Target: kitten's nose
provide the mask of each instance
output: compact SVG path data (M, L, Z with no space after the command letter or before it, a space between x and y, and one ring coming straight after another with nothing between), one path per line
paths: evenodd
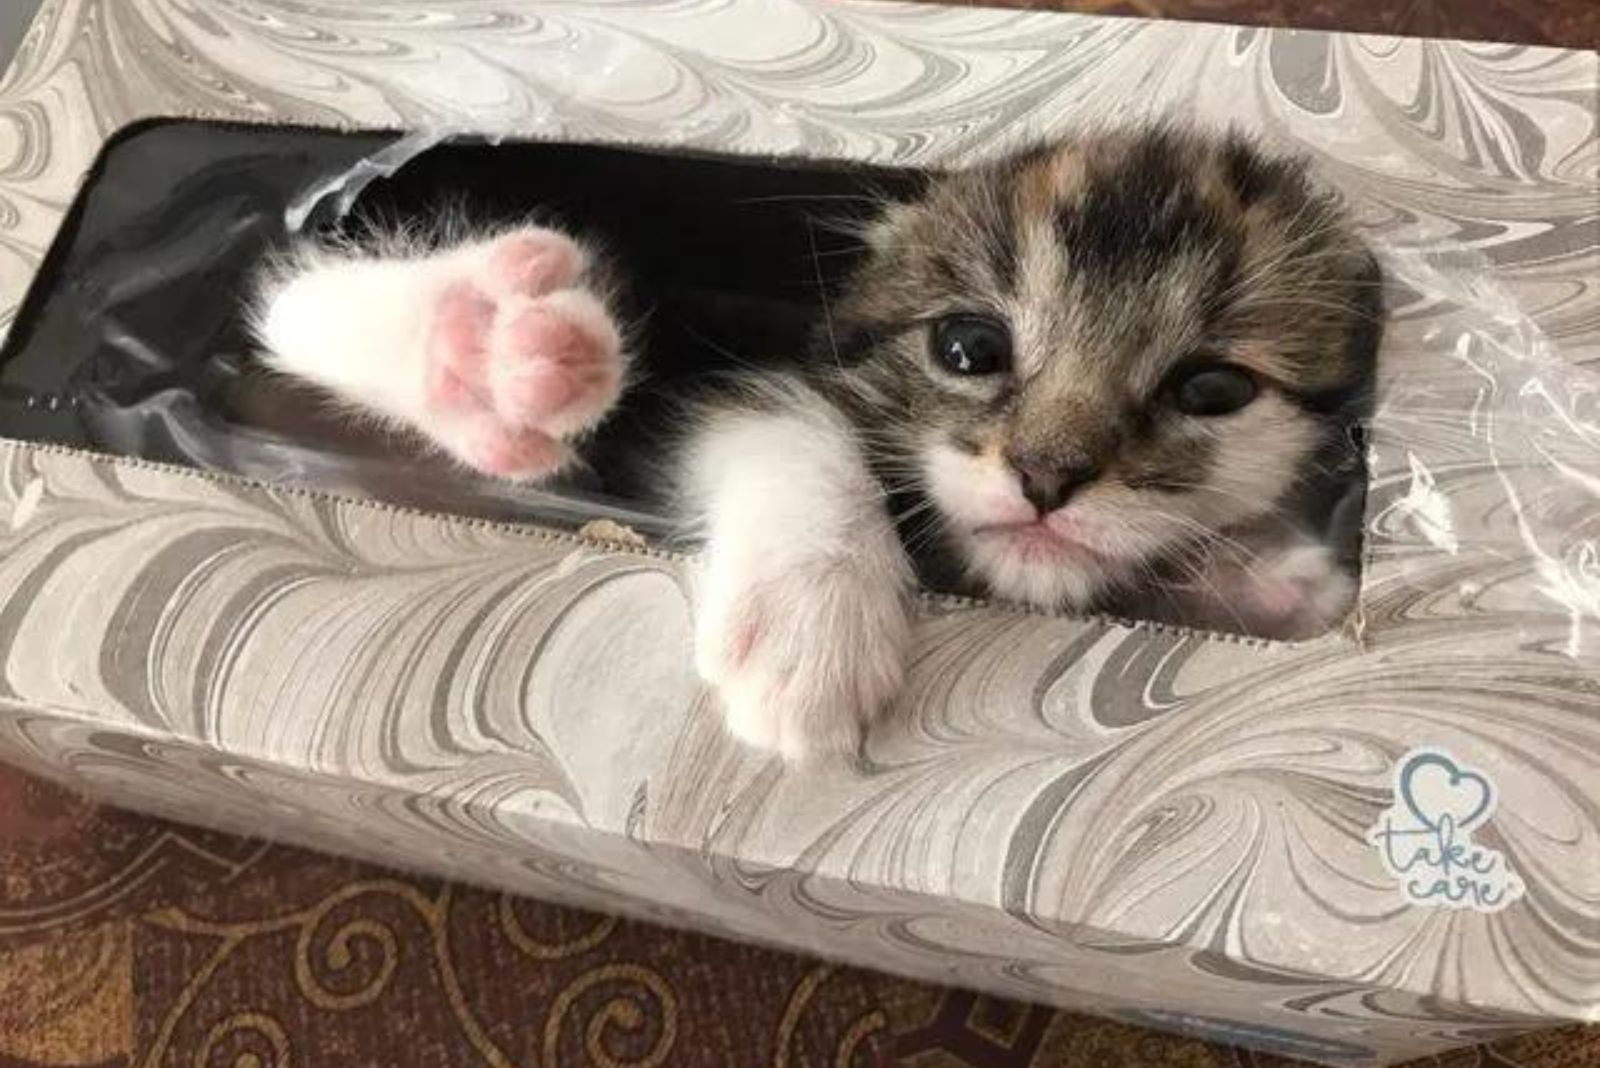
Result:
M1042 517L1064 506L1078 488L1096 477L1098 473L1096 465L1086 459L1062 460L1042 460L1031 455L1008 452L1006 458L1017 474L1023 495Z

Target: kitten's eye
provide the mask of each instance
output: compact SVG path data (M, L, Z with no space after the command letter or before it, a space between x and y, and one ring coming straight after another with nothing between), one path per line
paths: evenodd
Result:
M1224 366L1200 369L1176 380L1170 388L1171 401L1178 410L1186 414L1203 417L1226 415L1241 409L1253 401L1258 393L1255 379L1246 372L1237 368Z
M977 316L963 315L943 319L936 324L931 339L933 357L953 374L971 376L995 374L1007 370L1011 365L1012 348L1010 335L1005 326L993 320Z

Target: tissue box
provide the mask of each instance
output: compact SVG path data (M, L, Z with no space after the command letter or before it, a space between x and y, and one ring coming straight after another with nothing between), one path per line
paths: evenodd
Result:
M0 758L135 808L547 897L1339 1064L1377 1064L1600 1013L1600 553L1600 237L1596 53L870 3L460 5L423 20L401 5L199 13L139 0L90 33L51 6L2 87L0 312L11 326L0 377ZM228 347L232 283L166 290L153 248L233 247L216 207L275 226L338 208L364 179L378 192L474 137L513 153L625 152L806 190L962 163L1109 117L1232 121L1312 157L1321 179L1347 193L1392 280L1364 528L1365 561L1357 632L1291 645L926 598L910 686L893 722L871 737L867 770L793 772L731 744L689 665L688 560L579 533L599 506L577 487L446 514L426 479L383 479L380 456L332 493L307 439L270 426L218 429L207 410L107 370L135 366L148 330L192 323L196 351ZM337 165L311 158L281 190L289 136L341 147ZM279 145L251 168L219 148L228 137ZM142 200L118 180L128 166L171 181Z

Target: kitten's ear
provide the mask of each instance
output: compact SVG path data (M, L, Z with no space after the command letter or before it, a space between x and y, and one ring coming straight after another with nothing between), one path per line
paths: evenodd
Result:
M914 170L899 170L891 173L886 181L874 184L874 190L881 204L886 207L898 204L911 204L923 201L936 181L945 173L931 168Z
M847 205L823 220L823 228L840 237L871 246L875 236L884 229L890 217L899 218L924 200L935 176L928 171L889 171L862 186L859 194L850 197Z
M998 169L1007 172L1015 172L1044 162L1068 148L1069 142L1062 140L1054 141L1039 139L1025 144L1021 147L1008 153L997 165Z
M882 252L896 245L899 237L918 215L919 203L916 199L883 201L871 216L862 222L858 231L859 238L870 251Z
M1225 176L1241 207L1246 208L1275 192L1293 191L1304 195L1307 187L1307 163L1303 158L1264 151L1257 138L1237 127L1231 127L1222 141L1221 160Z

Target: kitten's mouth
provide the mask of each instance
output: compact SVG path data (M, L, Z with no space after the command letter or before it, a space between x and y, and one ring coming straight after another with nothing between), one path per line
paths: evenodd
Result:
M1101 554L1083 542L1043 519L1029 521L986 524L974 528L972 532L975 536L999 541L1007 548L1030 561L1074 560L1097 559Z

